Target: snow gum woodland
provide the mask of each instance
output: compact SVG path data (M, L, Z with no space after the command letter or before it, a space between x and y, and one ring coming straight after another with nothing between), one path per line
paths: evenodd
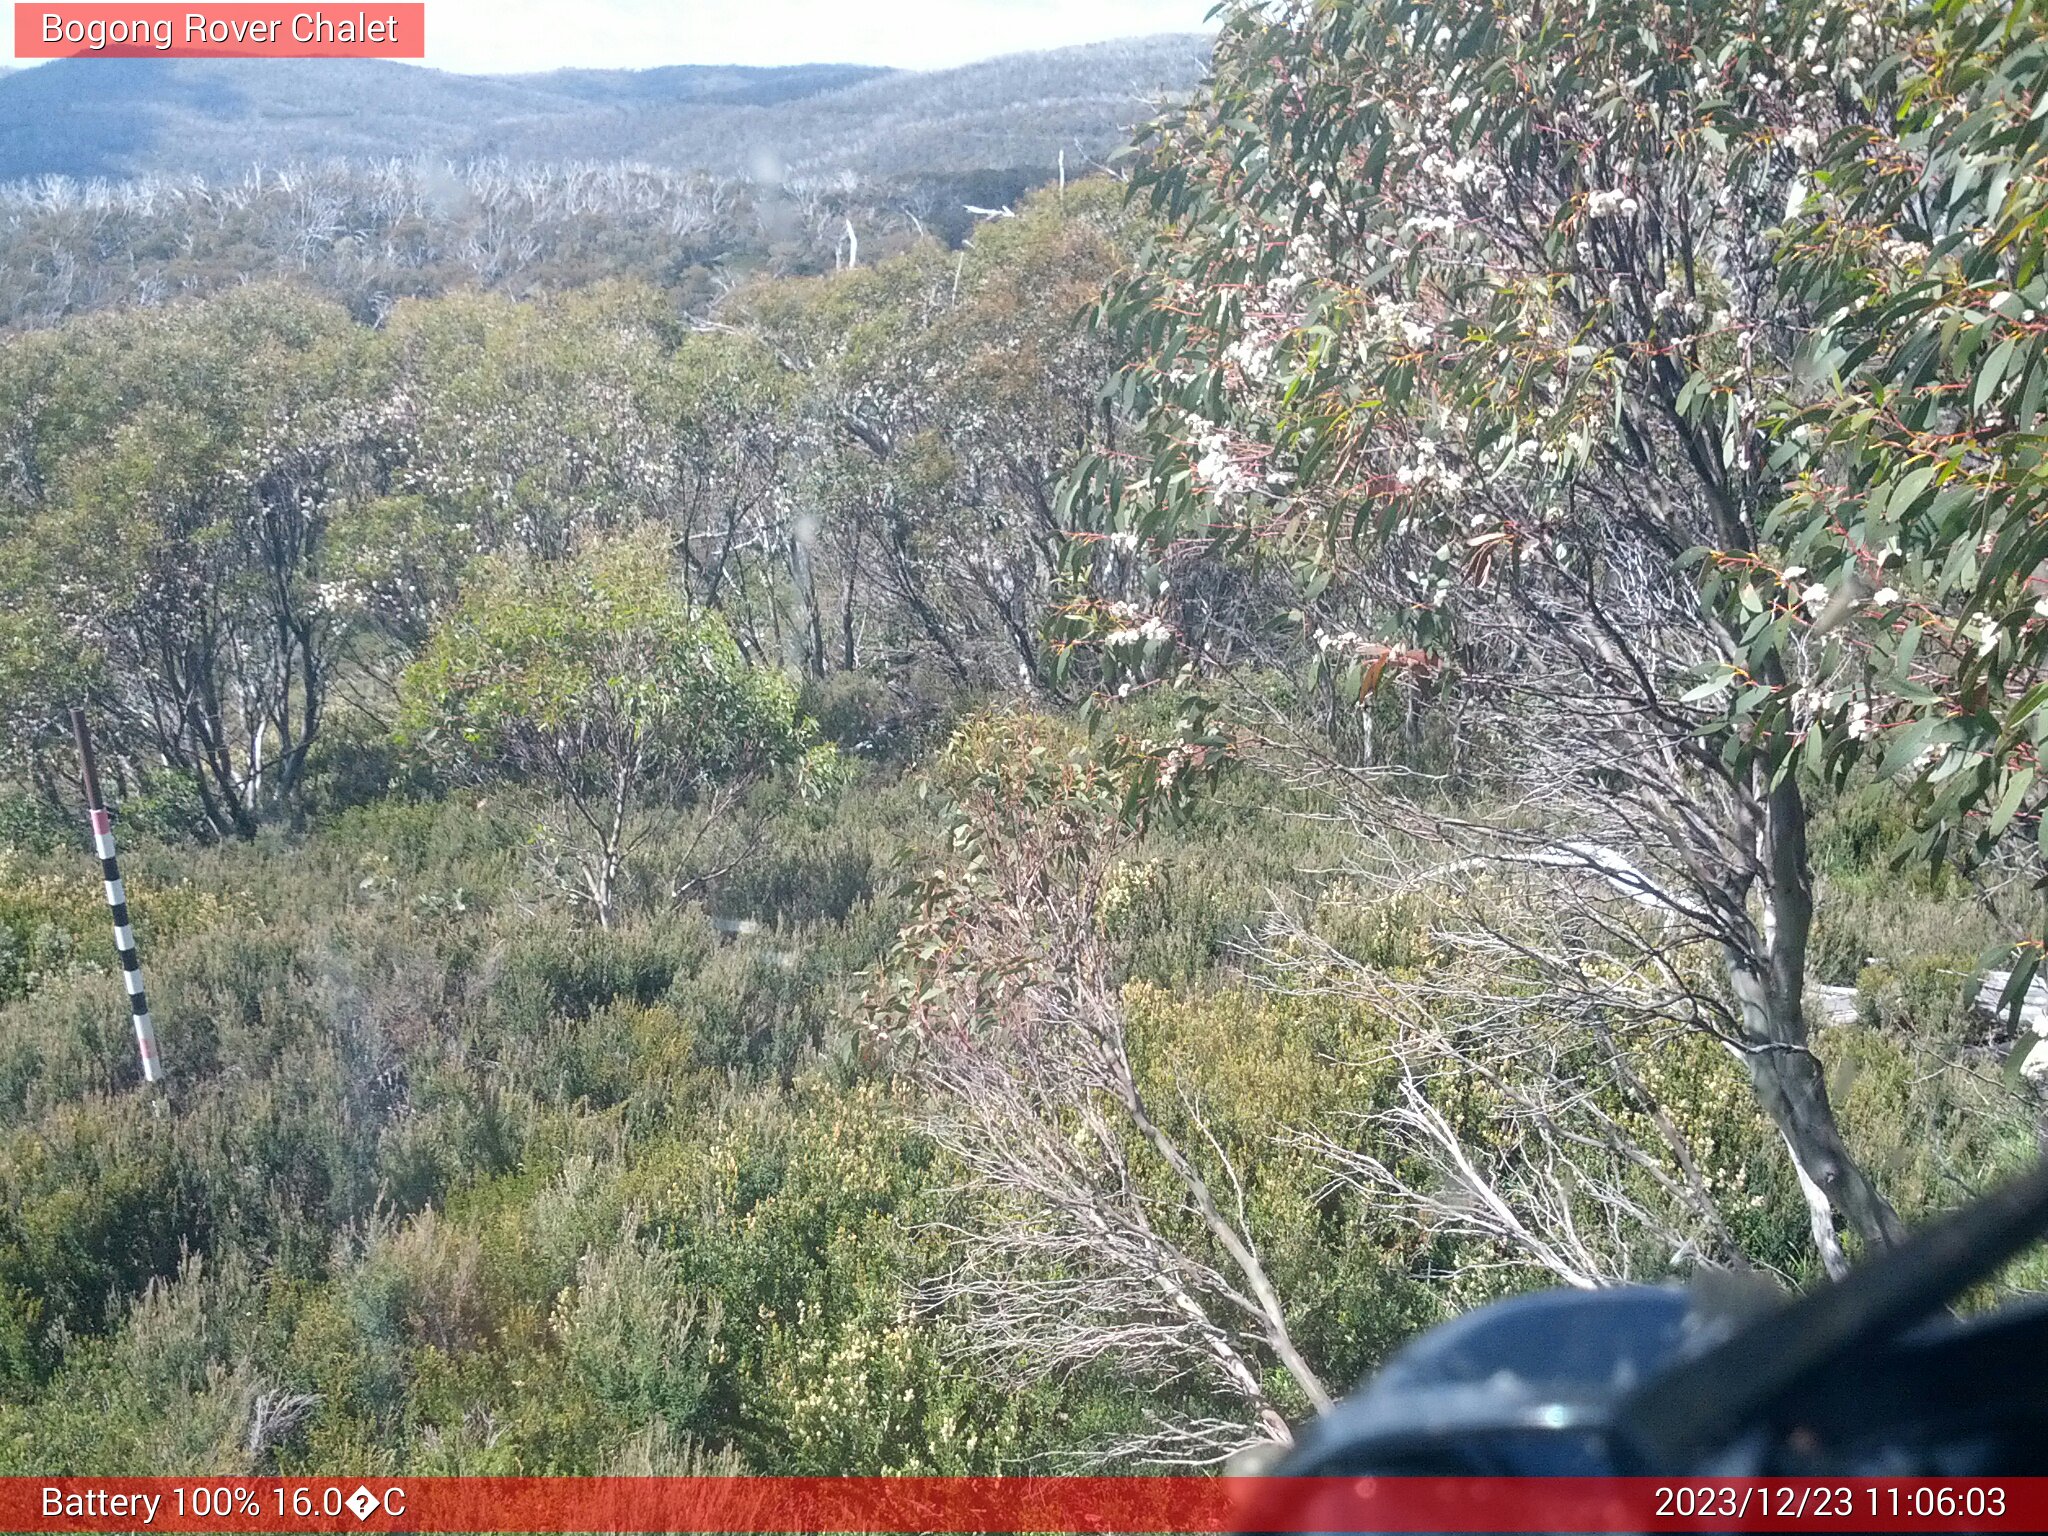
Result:
M111 282L0 345L0 1471L933 1473L1202 1466L1294 1433L1421 1327L1508 1292L1747 1270L1794 1285L1839 1273L2038 1155L2044 1050L2024 1007L2041 942L2042 458L2041 16L1958 3L1528 7L1366 0L1265 6L1230 15L1203 87L1146 129L1119 174L1050 185L947 243L850 240L818 274L722 279L645 260L660 190L619 246L590 201L561 261L532 223L519 286L450 266L412 297L367 304L339 266L143 307ZM64 724L71 703L92 718L172 1092L161 1114L138 1081Z

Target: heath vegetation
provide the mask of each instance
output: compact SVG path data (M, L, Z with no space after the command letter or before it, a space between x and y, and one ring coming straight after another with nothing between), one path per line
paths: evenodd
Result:
M2039 593L2048 277L2038 12L1964 3L1522 7L1427 0L1301 0L1231 13L1204 84L1152 125L1118 174L1047 186L952 246L917 230L714 285L596 241L537 247L532 283L437 282L370 304L318 273L154 305L61 306L0 344L0 1470L933 1473L1211 1465L1314 1416L1420 1327L1518 1288L1678 1280L1711 1266L1796 1285L1839 1273L2037 1156L2047 602ZM95 723L170 1082L141 1086L81 818L64 707ZM577 218L646 250L684 239L586 203Z

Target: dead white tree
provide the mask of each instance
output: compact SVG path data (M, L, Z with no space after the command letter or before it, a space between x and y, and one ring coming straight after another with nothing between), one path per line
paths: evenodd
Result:
M1031 1380L1104 1360L1193 1406L1179 1413L1160 1408L1144 1434L1103 1451L1162 1464L1209 1464L1258 1441L1289 1441L1288 1406L1327 1409L1331 1394L1294 1342L1285 1305L1260 1253L1237 1168L1185 1095L1163 1113L1134 1054L1112 956L1095 917L1104 874L1130 843L1116 813L1118 790L1104 767L1044 759L1035 724L1010 719L993 734L961 797L953 860L927 883L921 919L906 930L874 1014L910 1078L924 1091L926 1129L961 1172L967 1216L949 1227L956 1263L925 1298L957 1319L967 1352L991 1367ZM1277 1401L1269 1384L1276 1366L1299 1401Z
M1466 892L1438 889L1435 896L1489 926L1474 932L1429 927L1430 964L1413 970L1376 967L1347 954L1299 920L1274 916L1255 949L1263 980L1276 990L1361 1004L1393 1030L1372 1066L1392 1069L1385 1099L1343 1116L1340 1123L1291 1133L1317 1153L1335 1180L1393 1218L1456 1241L1459 1268L1523 1267L1580 1289L1654 1278L1695 1266L1750 1267L1725 1212L1708 1153L1646 1086L1645 1061L1689 1025L1695 987L1652 936L1642 942L1658 959L1634 967L1614 958L1611 937L1592 938L1545 902L1527 879L1495 879L1483 905ZM1558 985L1564 974L1598 978L1584 985Z
M1712 1033L1743 1063L1759 1105L1783 1139L1807 1203L1814 1244L1830 1275L1847 1272L1844 1230L1877 1247L1902 1239L1902 1223L1843 1139L1808 1032L1806 967L1816 899L1807 847L1808 810L1797 775L1722 749L1696 688L1700 673L1740 666L1741 645L1705 611L1691 578L1673 564L1685 544L1710 537L1669 527L1673 498L1615 475L1574 525L1571 559L1504 560L1444 599L1455 634L1435 708L1458 719L1457 791L1388 778L1283 726L1273 733L1271 758L1360 834L1360 864L1388 868L1388 832L1441 853L1441 865L1521 870L1549 913L1580 937L1560 946L1530 940L1525 958L1536 967L1555 959L1554 985L1597 994L1603 965L1675 977L1672 1019ZM1321 644L1332 659L1369 658L1376 616L1415 604L1414 573L1428 562L1418 535L1397 536L1354 572L1352 621L1326 624ZM1529 511L1513 485L1497 481L1484 494L1513 513Z
M1839 1276L1849 1265L1839 1226L1849 1225L1870 1242L1895 1238L1899 1221L1844 1143L1827 1096L1825 1071L1810 1042L1806 950L1814 912L1801 812L1786 813L1776 793L1695 771L1688 744L1668 738L1657 752L1645 720L1602 711L1568 719L1537 712L1519 741L1500 754L1519 794L1484 816L1350 786L1342 814L1360 834L1360 877L1412 883L1422 866L1413 850L1433 845L1441 857L1423 878L1469 896L1503 880L1521 893L1520 906L1491 902L1465 916L1474 931L1446 936L1447 942L1513 962L1517 976L1493 1001L1501 1008L1533 990L1569 1018L1655 1020L1700 1030L1718 1041L1745 1069L1760 1107L1779 1133L1808 1206L1812 1236L1827 1272Z

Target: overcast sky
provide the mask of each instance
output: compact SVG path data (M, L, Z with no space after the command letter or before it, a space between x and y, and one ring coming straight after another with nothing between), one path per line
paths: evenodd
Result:
M786 64L827 61L937 69L1007 53L1164 32L1201 30L1212 0L427 0L428 65L467 72L535 71L563 67L641 67L685 63Z

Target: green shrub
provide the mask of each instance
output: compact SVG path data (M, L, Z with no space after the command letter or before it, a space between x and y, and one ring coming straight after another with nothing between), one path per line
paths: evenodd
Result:
M11 848L34 854L48 854L70 840L82 838L82 829L69 818L65 817L42 796L16 792L0 792L0 848Z
M432 792L432 777L418 757L401 752L383 725L362 714L342 713L328 717L308 757L304 793L305 811L317 822L328 821L341 814L393 801L401 802L425 797Z
M1861 1017L1885 1028L1959 1040L1976 1028L1973 1005L1978 986L1978 963L1975 955L1923 954L1909 956L1897 962L1866 965L1855 978Z
M713 1375L726 1355L720 1340L723 1300L692 1293L679 1255L672 1250L647 1246L630 1221L602 1250L592 1249L580 1260L573 1283L558 1297L549 1322L566 1365L592 1395L632 1423L696 1424Z

